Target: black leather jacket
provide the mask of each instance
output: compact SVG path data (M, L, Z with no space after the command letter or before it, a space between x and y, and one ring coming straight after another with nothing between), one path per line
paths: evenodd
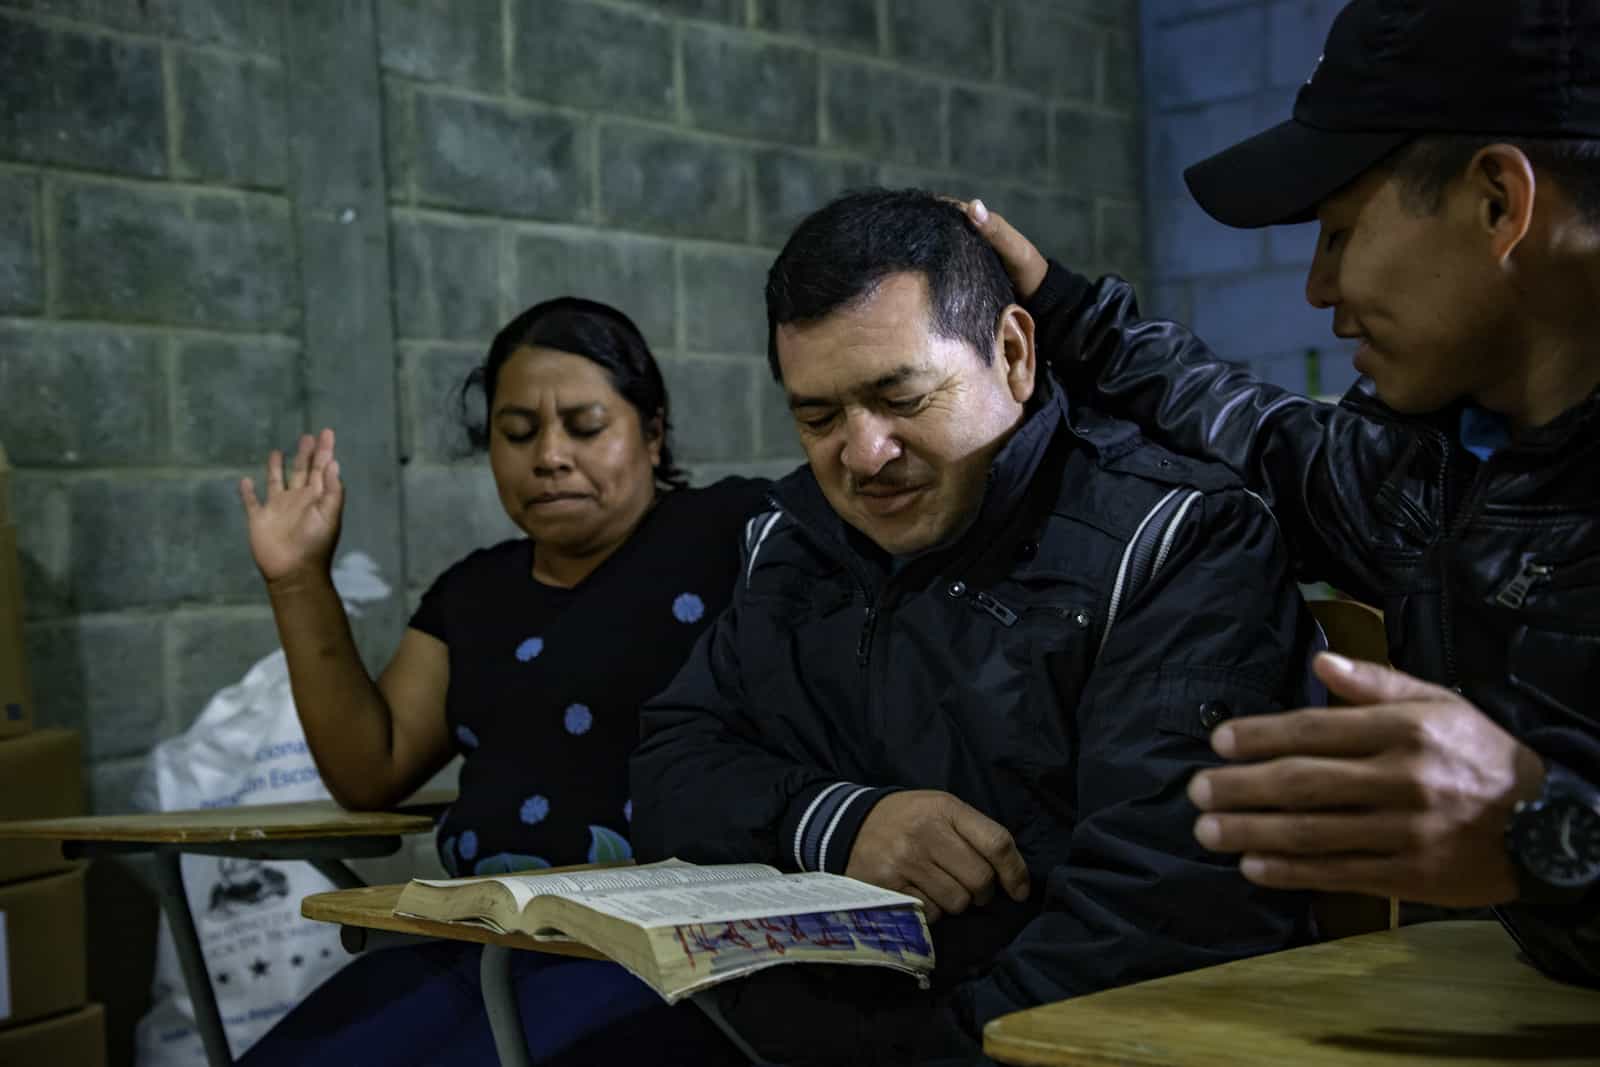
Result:
M1310 932L1306 898L1252 887L1230 861L1197 845L1185 783L1196 769L1220 764L1207 739L1221 717L1276 711L1308 700L1306 663L1317 639L1271 516L1224 468L1175 456L1146 442L1128 425L1066 407L1046 378L1043 403L996 457L981 513L958 543L914 557L899 568L834 514L807 467L774 486L774 512L753 522L735 597L671 685L642 711L643 742L631 761L634 848L643 860L675 855L699 862L765 861L787 869L843 871L866 812L893 789L938 789L954 794L1008 828L1030 870L1033 891L1025 906L997 899L935 923L936 995L915 994L906 978L869 968L822 968L815 989L806 969L784 967L718 988L723 1013L772 1062L909 1063L975 1051L981 1024L1000 1014L1051 1000L1290 946Z
M1383 609L1394 666L1424 679L1455 688L1535 751L1593 786L1600 775L1600 394L1480 461L1458 442L1459 408L1425 418L1401 416L1378 401L1364 378L1336 405L1313 401L1253 378L1248 369L1220 361L1181 324L1140 318L1131 287L1115 277L1092 283L1054 263L1030 305L1041 335L1040 351L1054 354L1057 373L1098 409L1133 420L1164 445L1226 464L1267 500L1278 518L1304 580L1322 580ZM1541 968L1570 980L1600 983L1600 894L1590 894L1583 904L1560 916L1518 902L1496 911Z

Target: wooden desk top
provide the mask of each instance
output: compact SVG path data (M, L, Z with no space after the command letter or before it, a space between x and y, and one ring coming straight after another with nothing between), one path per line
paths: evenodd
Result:
M984 1033L985 1052L1003 1063L1023 1065L1119 1065L1133 1067L1229 1065L1358 1065L1362 1067L1527 1063L1547 1067L1596 1063L1600 1055L1600 992L1549 980L1519 958L1515 944L1496 922L1445 922L1420 925L1333 941L1155 980L1019 1012L990 1022Z
M331 801L117 815L97 815L50 819L0 821L0 839L41 839L65 841L122 842L140 844L181 844L385 836L430 832L433 828L432 810L437 799L424 796L412 807L393 811L352 812Z
M402 886L386 885L311 894L302 900L301 911L304 916L314 920L348 926L444 939L499 945L536 952L592 959L606 959L604 955L586 946L572 942L539 941L521 934L501 934L482 928L463 924L438 922L394 915L393 910Z

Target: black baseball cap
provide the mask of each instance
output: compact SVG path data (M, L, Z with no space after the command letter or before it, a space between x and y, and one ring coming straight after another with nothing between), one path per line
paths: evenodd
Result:
M1291 119L1186 169L1184 179L1204 211L1227 225L1246 228L1312 221L1318 204L1415 137L1429 133L1479 134L1512 138L1600 137L1600 1L1574 0L1352 0L1336 18L1315 71L1299 91Z

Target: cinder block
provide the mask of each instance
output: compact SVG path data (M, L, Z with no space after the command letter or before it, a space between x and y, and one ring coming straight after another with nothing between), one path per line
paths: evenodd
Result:
M1149 186L1152 196L1158 198L1190 198L1183 180L1184 169L1266 128L1287 116L1287 111L1280 112L1258 97L1209 104L1183 112L1149 117L1147 125L1149 152Z
M134 4L123 0L20 0L12 5L131 32L171 38L198 44L212 44L275 57L281 50L280 20L276 6L253 0L140 0Z
M162 606L187 600L256 597L259 579L249 553L245 525L234 478L211 475L194 479L127 476L76 480L68 486L72 553L69 579L72 608L91 613L143 606Z
M151 334L74 327L20 325L0 327L0 397L0 436L15 463L28 466L160 464L171 455L166 375L160 341Z
M0 16L0 70L5 70L5 106L0 108L0 143L6 156L18 160L154 176L165 174L165 129L159 49L155 45L46 28Z
M1331 312L1312 308L1304 298L1304 277L1298 272L1265 272L1245 278L1197 282L1194 288L1194 326L1197 333L1225 358L1247 361L1271 354L1329 348L1334 344Z
M483 393L472 389L463 400L463 387L469 374L483 363L489 345L486 341L481 349L458 346L428 345L408 345L402 360L401 386L403 449L409 463L445 463L470 461L474 456L464 425L464 416L480 427L485 420Z
M1106 106L1133 113L1141 108L1143 82L1140 52L1131 34L1111 33L1106 35L1103 46L1101 101Z
M890 52L899 60L975 80L987 79L994 74L994 23L991 4L976 4L968 0L888 0Z
M745 22L745 0L636 0L642 6L652 8L666 14L673 14L740 25Z
M168 720L172 733L188 730L215 692L239 682L252 665L279 648L280 642L269 606L236 609L183 609L169 616L166 621L166 636L173 674ZM264 588L260 599L266 601Z
M1012 180L1047 180L1050 174L1049 151L1049 119L1046 107L1037 101L1011 93L955 87L950 90L950 150L952 166L958 170L982 174L1002 174Z
M1148 299L1140 299L1141 310L1151 316L1187 324L1192 320L1190 286L1186 283L1150 286Z
M1138 25L1141 9L1159 8L1164 4L1171 4L1174 0L1050 0L1062 7L1066 12L1080 18L1110 26L1127 28ZM1206 0L1176 0L1180 3L1208 2ZM1228 3L1236 0L1208 0L1212 3Z
M181 177L274 189L285 186L288 171L283 73L277 65L179 49L175 58L176 80L181 117L178 150L178 172Z
M499 501L487 457L470 463L457 465L410 465L403 475L407 520L405 533L407 585L427 589L443 571L475 549L521 535L507 517Z
M647 231L730 240L743 240L747 230L746 155L730 146L612 122L600 130L601 207L608 223Z
M1226 227L1207 216L1191 198L1153 199L1147 204L1152 268L1159 279L1167 279L1249 271L1259 268L1264 262L1265 236L1259 231Z
M1087 269L1095 259L1096 221L1094 201L1069 193L1042 193L1024 189L1005 188L983 193L986 205L996 210L1046 254L1080 270Z
M813 50L751 41L731 31L694 28L685 30L683 39L686 112L694 125L724 133L800 145L815 144L817 137L818 60Z
M818 3L813 0L763 0L760 9L760 24L763 29L800 36L835 47L875 54L881 50L876 0L830 0L826 3Z
M548 299L569 294L608 303L623 311L633 320L653 347L670 347L676 340L675 276L672 246L665 241L596 232L568 233L521 233L515 237L511 308L513 313Z
M386 75L382 80L383 112L383 138L388 199L392 202L412 202L415 198L416 141L415 93L411 87Z
M756 458L754 431L754 392L758 374L766 375L765 365L754 360L711 359L688 356L663 359L662 368L673 407L673 451L682 464L712 461L746 461Z
M1143 215L1142 207L1139 203L1124 201L1101 201L1098 208L1097 260L1104 268L1129 278L1141 275L1145 265Z
M1142 146L1139 126L1136 120L1120 118L1061 108L1054 115L1055 130L1056 176L1065 184L1078 191L1136 200L1143 197L1141 168Z
M70 500L67 481L54 474L47 474L37 470L16 471L11 484L11 510L18 528L18 546L23 579L25 619L32 620L57 617L71 610L71 535Z
M1146 35L1148 88L1153 109L1162 110L1246 95L1263 88L1266 78L1266 50L1261 46L1267 31L1265 7L1252 5L1199 16L1188 21L1152 27Z
M758 219L758 240L766 245L781 246L802 219L848 190L872 184L874 177L872 167L864 162L846 161L781 150L759 152L755 157L755 191Z
M511 217L569 220L586 217L589 206L589 132L571 117L478 100L452 97L420 90L415 93L414 181L419 202Z
M380 0L377 13L381 61L385 69L411 78L491 91L502 88L505 78L501 30L501 0Z
M471 223L457 225L426 219L391 217L391 228L396 324L401 337L456 339L481 343L486 346L500 325L499 292L501 283L499 226Z
M764 459L789 460L796 464L806 462L797 429L787 402L787 395L781 384L773 381L768 373L759 374L757 402L758 432L757 436L758 456Z
M1292 226L1274 226L1266 230L1269 262L1275 267L1296 268L1303 272L1308 271L1314 257L1321 230L1319 222L1311 222Z
M139 793L148 767L148 758L146 752L135 756L94 762L86 768L89 811L95 814L114 814L129 813L138 810Z
M36 692L38 725L82 730L86 759L99 760L142 754L165 734L166 684L161 627L146 616L82 616L71 619L30 624L26 630L28 657Z
M879 65L829 59L824 67L825 117L823 144L855 152L877 161L933 168L943 163L943 85L936 80L909 75Z
M177 343L175 371L175 450L180 460L203 466L230 465L261 469L272 448L290 448L301 433L320 429L307 425L304 367L300 349L294 342L245 339L184 339Z
M671 117L675 104L671 24L645 14L595 5L583 0L523 0L512 8L516 31L511 77L517 94L587 108L650 118Z
M1293 91L1310 79L1322 53L1328 33L1336 17L1349 0L1277 0L1267 8L1267 48L1268 84L1290 90L1285 96L1286 103L1292 105Z
M1013 2L1006 5L1004 16L1005 48L1005 80L1016 87L1046 96L1091 103L1096 93L1098 54L1105 31L1061 16L1056 9L1046 4Z
M44 298L44 282L38 244L38 184L34 176L23 174L0 174L0 314L32 314L42 309Z
M765 283L774 255L766 251L743 251L694 248L680 252L680 270L685 321L685 348L692 352L747 355L764 360L766 345Z
M69 182L60 187L55 198L60 269L60 305L63 315L214 327L237 327L289 331L299 324L298 274L287 203L277 198L186 193L167 189L135 189L110 184Z

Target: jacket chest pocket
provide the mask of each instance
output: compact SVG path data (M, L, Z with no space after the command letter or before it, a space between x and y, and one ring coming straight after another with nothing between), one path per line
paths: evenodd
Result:
M1531 556L1493 595L1496 606L1517 612L1508 651L1508 680L1513 688L1543 705L1589 722L1600 722L1600 555L1576 561L1548 562Z

